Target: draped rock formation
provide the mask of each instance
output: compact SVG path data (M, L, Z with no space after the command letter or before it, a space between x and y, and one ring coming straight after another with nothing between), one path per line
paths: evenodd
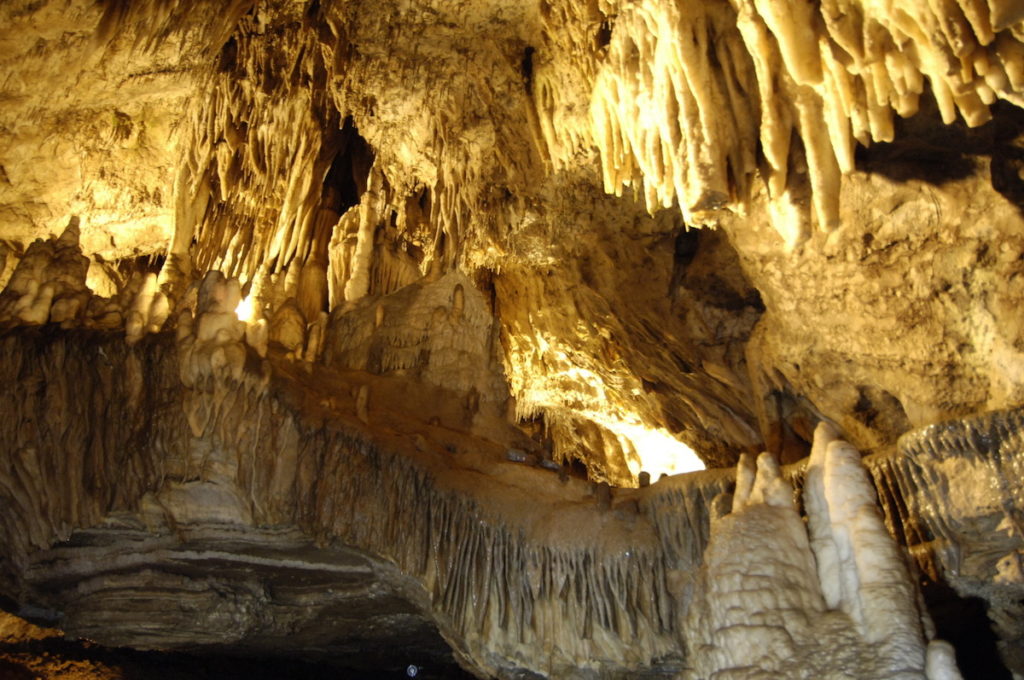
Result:
M0 7L0 589L1 607L75 638L137 649L313 659L361 670L469 672L481 677L958 677L1023 676L1021 428L1024 381L1024 7L1016 1L759 0L232 0L13 0Z

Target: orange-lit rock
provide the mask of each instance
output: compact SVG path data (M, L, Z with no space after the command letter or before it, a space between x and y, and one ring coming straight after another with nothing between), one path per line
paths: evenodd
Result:
M717 585L700 574L718 495L731 489L736 462L766 450L798 488L818 423L826 421L867 460L892 537L915 557L939 629L957 617L935 613L942 607L981 607L994 624L1003 667L1024 674L1024 628L1015 623L1020 574L1017 408L1024 404L1024 239L1024 15L1013 2L898 3L725 0L373 2L14 0L0 7L0 366L4 407L0 433L0 605L43 608L68 633L139 647L340 655L407 642L430 660L504 678L713 674L715 662L699 656L706 632L687 612ZM773 668L802 668L798 649ZM405 661L383 653L372 660L399 669Z

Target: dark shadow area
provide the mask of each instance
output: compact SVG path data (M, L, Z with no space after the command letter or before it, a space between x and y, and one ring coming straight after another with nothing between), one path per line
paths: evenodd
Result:
M785 379L780 377L781 388L770 391L765 398L766 421L762 426L762 435L765 440L765 449L776 455L783 464L792 464L810 455L813 432L820 418L813 408Z
M347 117L333 142L337 149L323 183L321 207L331 210L338 215L342 215L350 208L356 206L366 189L370 169L374 161L374 151L357 130L351 117Z
M993 188L1024 212L1024 110L1004 104L993 123L995 130L995 140L990 158L990 169Z
M969 177L988 164L993 188L1024 212L1024 128L1024 110L1005 102L998 102L991 106L993 120L976 128L969 128L959 117L951 126L943 123L936 104L929 92L921 97L921 111L907 119L895 118L895 140L890 143L876 143L866 148L858 145L856 149L856 168L864 172L881 175L898 182L916 180L939 186Z
M595 35L595 46L599 51L605 49L610 45L612 33L612 19L604 19L601 23Z
M355 665L339 659L309 660L291 657L273 657L193 654L174 652L140 651L121 648L110 648L87 642L54 637L20 642L0 642L0 679L48 677L47 669L54 671L74 665L80 666L84 677L91 677L90 670L98 677L108 677L124 680L277 680L284 677L293 680L368 680L376 678L468 679L473 677L453 664L443 667L411 657L403 658L402 650L376 650L367 654L383 657L387 651L390 660L385 667L375 668L365 665L365 659L357 659ZM108 676L105 667L112 671Z
M762 313L765 308L759 293L751 284L744 273L734 246L725 235L717 231L697 228L681 230L677 235L674 244L672 281L674 286L679 286L708 304L725 310L736 311L751 307ZM671 295L679 292L673 288Z
M996 645L997 639L987 615L984 601L979 598L963 598L947 584L926 579L921 586L927 608L935 623L938 637L951 643L955 648L958 665L965 680L1011 680L1012 675L1002 662Z
M533 92L533 56L535 52L535 48L531 46L527 46L524 50L520 68L522 74L524 79L524 85L527 96L532 96Z
M116 261L116 268L126 279L137 273L145 275L151 273L159 274L166 260L166 255L163 253L152 253L144 255L120 259Z
M684 227L677 233L674 244L673 267L671 282L668 294L672 295L682 284L688 268L696 256L699 244L701 229L692 229Z
M223 46L220 53L218 61L218 72L225 73L231 73L237 67L238 59L238 47L236 38L233 35Z
M858 400L855 404L852 415L867 427L883 434L887 441L895 441L901 435L912 427L904 408L898 398L887 391L878 387L870 385L857 385Z

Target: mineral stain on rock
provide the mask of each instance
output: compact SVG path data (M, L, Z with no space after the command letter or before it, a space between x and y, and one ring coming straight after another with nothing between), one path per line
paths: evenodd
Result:
M61 631L65 638L25 628L0 649L0 674L111 673L149 677L228 676L231 658L247 677L317 674L583 678L748 676L957 677L947 638L966 677L1024 675L1019 410L1024 403L1022 133L1024 16L1015 2L908 3L622 0L306 2L11 1L0 7L0 607Z

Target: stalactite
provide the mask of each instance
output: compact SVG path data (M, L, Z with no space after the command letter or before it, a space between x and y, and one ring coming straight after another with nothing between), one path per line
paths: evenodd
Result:
M623 187L634 187L651 212L677 203L688 223L714 218L706 211L730 205L740 210L748 199L747 184L754 171L755 134L770 169L767 185L774 223L790 249L809 236L808 219L797 206L794 192L799 188L791 157L796 134L802 144L815 225L826 232L838 225L841 174L853 171L853 145L894 140L893 113L904 118L917 113L919 98L929 86L946 124L953 123L958 113L971 128L990 120L989 106L1000 98L1020 106L1024 101L1014 65L1021 50L1016 23L995 18L1017 16L997 6L974 3L905 3L896 8L858 1L822 3L820 8L806 2L718 1L683 10L674 3L650 0L623 8L615 20L608 55L594 81L591 104L593 139L600 151L606 191L620 194ZM747 104L757 93L757 106Z
M199 271L220 270L249 282L259 266L270 266L269 275L288 270L294 261L297 272L310 257L312 245L330 239L329 226L320 225L323 180L327 175L340 138L355 132L341 129L342 120L330 93L312 89L311 84L329 77L319 49L313 49L317 35L310 31L285 31L269 50L267 33L256 17L246 16L239 23L216 68L205 74L205 98L194 101L189 116L187 162L182 164L175 192L178 201L174 253L185 255L194 236L198 244L191 254ZM285 297L299 294L292 288ZM277 20L288 22L284 14Z
M753 171L752 142L743 119L735 120L726 97L730 90L753 91L746 64L736 69L712 68L710 60L737 52L723 47L713 58L716 43L725 45L740 38L720 4L682 9L672 4L646 3L618 16L607 60L596 78L592 108L595 140L601 152L606 191L620 193L622 185L642 188L649 212L678 203L686 219L693 222L693 213L722 206L737 192L726 177L745 183L745 176ZM747 80L728 82L734 73ZM751 110L746 118L757 116Z

